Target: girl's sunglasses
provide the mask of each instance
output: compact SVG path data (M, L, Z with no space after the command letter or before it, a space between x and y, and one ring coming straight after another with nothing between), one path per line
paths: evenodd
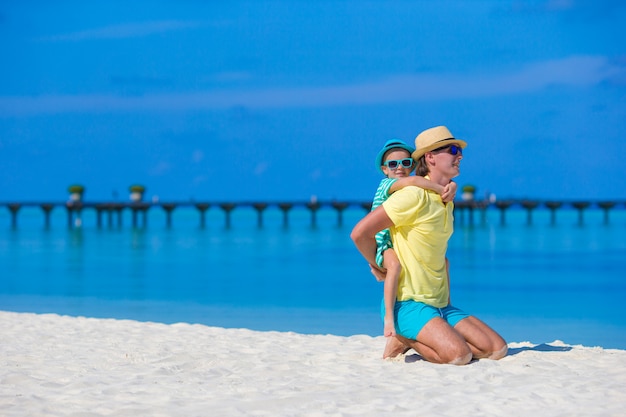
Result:
M436 152L445 150L452 155L455 156L458 154L462 155L463 151L461 147L457 145L453 144L449 145L447 145L433 150L433 151L430 152Z
M384 162L385 167L386 166L390 169L394 170L401 166L404 168L411 168L413 165L413 159L411 158L404 158L406 159L396 160L389 160Z

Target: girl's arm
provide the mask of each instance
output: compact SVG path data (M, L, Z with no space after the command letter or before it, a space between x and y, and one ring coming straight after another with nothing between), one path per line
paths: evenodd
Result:
M442 194L444 190L444 187L419 175L415 175L411 176L397 179L392 185L389 190L390 194L403 188L409 186L417 186L417 187L433 191L439 194Z
M384 284L384 302L385 306L384 329L384 337L396 336L395 327L395 311L394 311L398 288L398 273L393 273L391 274L387 274Z
M416 186L420 188L433 191L441 195L444 202L448 202L453 200L456 194L457 185L452 181L444 187L419 175L406 177L397 179L391 186L389 189L389 194L408 186Z
M453 200L456 195L456 190L457 186L455 182L451 181L444 187L419 175L414 175L409 177L399 178L389 187L389 194L392 194L400 189L411 185L428 190L434 191L441 196L441 200L445 203Z

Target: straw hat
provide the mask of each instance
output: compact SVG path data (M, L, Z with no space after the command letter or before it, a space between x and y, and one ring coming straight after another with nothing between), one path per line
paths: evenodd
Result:
M382 172L381 166L383 165L383 160L385 153L393 149L403 149L407 151L411 155L416 149L407 144L403 141L398 139L392 139L387 141L379 152L376 157L376 167Z
M446 126L438 126L426 130L420 133L415 140L415 145L416 149L412 154L413 159L417 161L422 156L426 153L435 149L451 144L458 144L461 148L465 148L468 144L464 141L455 138Z

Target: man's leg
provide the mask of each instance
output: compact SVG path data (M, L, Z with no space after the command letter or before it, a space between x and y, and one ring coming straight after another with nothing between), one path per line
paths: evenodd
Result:
M463 365L469 363L472 358L472 351L462 336L444 320L440 316L430 320L422 329L417 336L417 340L407 339L401 336L397 336L403 343L417 351L425 360L436 363Z
M474 358L480 359L485 358L497 360L505 356L509 348L503 338L486 324L474 316L470 316L456 323L454 328L465 340L472 352Z

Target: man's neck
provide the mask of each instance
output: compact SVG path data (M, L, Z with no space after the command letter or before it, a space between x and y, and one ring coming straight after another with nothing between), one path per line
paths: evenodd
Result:
M448 178L448 177L436 172L430 172L428 175L429 179L433 182L443 186L448 185L451 179L452 178Z

